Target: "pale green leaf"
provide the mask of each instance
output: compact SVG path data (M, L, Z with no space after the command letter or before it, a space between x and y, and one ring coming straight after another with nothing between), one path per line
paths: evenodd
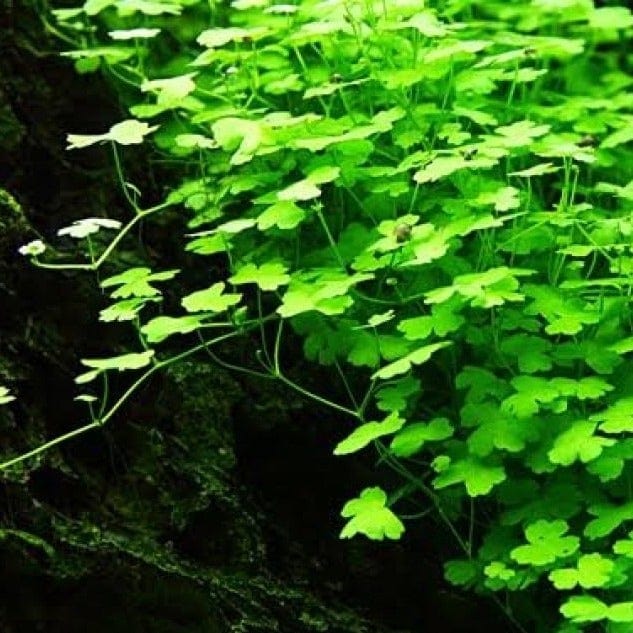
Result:
M357 452L378 438L395 433L403 426L405 420L399 417L397 413L392 413L380 422L368 422L363 424L356 429L346 438L338 443L334 451L334 455L343 455Z
M141 332L149 343L158 343L175 334L185 334L196 330L201 324L203 317L191 315L190 316L176 317L162 316L156 317L141 327Z
M224 293L225 286L225 282L218 282L206 289L194 292L184 297L181 302L182 306L189 312L210 312L219 313L240 302L242 295L237 293Z
M445 440L453 435L454 430L449 420L445 418L436 418L427 423L416 423L408 425L403 429L399 431L392 441L390 447L393 453L399 457L408 457L418 452L426 442Z
M235 285L254 283L263 290L268 291L272 291L283 285L287 285L290 281L290 277L287 273L288 268L281 263L275 262L266 262L260 266L250 263L245 265L229 278L229 282Z
M404 531L404 526L394 513L386 506L387 495L381 488L375 487L363 490L358 498L348 501L340 512L342 516L350 519L341 532L341 538L350 538L356 534L360 533L373 540L382 540L386 538L398 540Z
M443 341L425 346L414 351L408 354L402 358L390 364L383 367L372 375L372 379L388 379L407 372L415 365L419 365L428 361L435 352L450 345L450 341Z

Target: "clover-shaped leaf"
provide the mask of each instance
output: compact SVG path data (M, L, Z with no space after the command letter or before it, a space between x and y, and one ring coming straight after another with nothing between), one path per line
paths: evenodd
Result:
M158 343L175 334L185 334L194 331L199 328L205 316L193 315L187 316L178 317L160 316L156 317L141 327L141 332L149 343Z
M75 221L72 225L62 228L57 231L57 236L62 236L67 235L76 239L81 239L97 232L102 228L115 230L121 228L121 222L114 220L103 218L87 218Z
M487 578L503 581L508 581L516 575L516 571L510 568L502 561L493 561L484 568L484 573Z
M93 380L102 373L109 370L115 370L120 371L140 369L150 364L155 354L154 350L149 350L139 353L130 353L118 356L102 359L81 359L81 363L92 369L74 378L77 384L84 384Z
M625 432L633 432L633 398L629 397L625 397L618 400L606 409L590 416L590 420L600 422L599 430L605 433L612 433L617 434Z
M420 316L402 320L398 325L397 329L404 334L405 338L412 341L425 339L429 337L433 330L433 318L430 316Z
M575 536L564 536L568 530L568 523L562 520L553 521L539 520L527 526L525 533L528 544L514 548L510 553L510 557L518 563L523 565L540 566L552 563L558 558L563 558L572 554L578 549L580 542L579 538Z
M188 95L196 89L196 85L193 79L197 74L196 72L163 79L146 80L140 85L141 92L150 92L158 94L158 103L171 102L182 99Z
M602 452L603 448L612 445L614 440L594 435L597 423L586 420L578 420L574 422L555 439L552 448L548 453L548 457L553 464L569 465L578 460L585 463L597 458Z
M571 596L562 606L560 610L562 614L574 623L595 622L606 620L615 623L629 623L633 622L633 602L626 602L616 603L609 606L600 600L590 595ZM623 631L628 629L619 629L618 627L617 631Z
M494 131L501 136L502 142L505 146L518 147L529 145L533 143L535 139L548 133L550 129L550 125L539 125L532 121L528 120L521 120L506 126L499 127Z
M419 365L428 361L435 352L450 345L450 341L441 341L443 342L434 343L420 348L410 353L396 361L383 367L372 375L372 379L387 379L407 372L415 365Z
M600 503L589 506L588 513L596 517L585 526L584 533L588 538L593 539L600 538L608 535L620 527L623 523L633 520L633 502L629 502L618 506L605 503Z
M268 207L257 219L257 225L260 230L265 230L274 227L284 230L288 230L294 228L304 220L306 216L306 212L290 200L281 200Z
M456 559L448 561L444 564L444 576L447 581L456 586L467 587L473 583L479 574L479 569L476 561L467 559Z
M138 315L141 309L149 302L159 302L161 299L157 297L135 297L133 298L125 299L117 302L100 311L99 318L102 322L125 321L130 321L135 319Z
M259 266L252 263L247 264L238 270L229 280L232 284L236 285L254 283L263 290L268 291L276 290L280 286L288 284L290 277L287 273L287 267L281 263L275 262L267 262Z
M154 355L153 349L138 353L132 353L104 359L82 359L81 362L88 367L101 370L106 370L115 369L119 371L129 370L142 368L150 363Z
M350 275L337 271L327 270L327 271L294 276L288 288L282 298L282 304L276 311L285 318L313 310L330 315L343 313L354 301L348 293L350 288L360 282L373 278L373 274L367 273L358 273Z
M592 10L589 16L589 27L595 29L605 29L614 30L625 29L633 26L633 16L630 9L624 6L615 6L613 7L602 7Z
M549 575L549 578L557 589L562 590L573 589L577 584L586 589L600 587L608 583L612 572L614 568L614 563L609 559L604 557L598 553L594 553L581 556L578 560L576 568L569 568L553 570Z
M563 615L574 623L595 622L608 618L609 608L605 603L590 595L579 595L570 597L561 607L560 610Z
M362 490L360 497L347 502L341 512L342 516L350 519L341 532L341 538L350 538L356 534L360 533L373 540L382 540L386 538L398 540L404 531L404 526L395 514L386 506L387 495L379 486Z
M102 288L107 288L115 286L120 287L109 295L113 298L144 297L152 297L160 294L160 291L152 286L151 282L171 280L180 270L171 270L152 273L149 268L141 267L129 269L118 275L113 276L103 280L100 284Z
M531 336L524 334L516 334L505 339L501 344L501 351L515 358L521 372L526 373L534 373L551 369L552 365L552 360L549 354L552 348L551 343L545 339L535 336Z
M406 376L382 387L376 392L376 405L379 410L388 412L397 411L403 411L407 406L409 398L415 394L420 392L420 381L411 376Z
M506 473L502 466L488 463L474 457L468 457L457 461L441 463L440 471L433 484L436 489L441 489L459 483L463 483L469 496L474 497L488 494L492 488L506 479ZM438 468L441 462L437 462Z
M334 451L334 455L343 455L352 453L362 449L374 440L386 435L392 434L398 431L406 421L401 418L395 412L388 415L382 422L368 422L363 424L356 429L346 438L338 443Z
M209 48L219 48L230 42L238 42L247 38L252 39L263 36L267 33L268 29L264 27L259 27L248 29L237 27L227 27L225 28L214 28L203 31L197 38L197 42L202 46Z
M416 423L408 425L395 436L392 441L390 447L394 454L399 457L408 457L418 452L426 442L444 440L453 435L454 430L449 420L445 418L436 418L427 423Z
M633 531L628 533L628 539L623 539L619 540L614 543L613 548L614 553L624 556L628 558L633 558Z
M46 246L43 241L38 239L39 240L34 240L20 247L18 250L20 254L26 256L35 257L41 254L46 251Z
M189 312L214 312L219 313L238 303L242 296L240 293L223 293L226 285L224 282L218 282L206 289L194 292L184 297L181 302L183 307Z
M518 177L529 178L543 175L556 172L560 169L552 163L547 162L545 163L541 163L529 168L522 170L508 173L508 176L513 176Z
M158 126L149 126L149 124L133 119L129 119L117 124L113 125L107 133L99 135L87 135L67 134L67 140L68 144L67 149L78 149L87 147L96 143L111 141L123 145L141 144L146 136L157 129Z
M475 204L488 205L493 205L496 211L503 212L513 209L515 209L520 206L519 192L520 191L513 187L501 187L495 191L483 193L475 200Z
M550 382L544 378L525 375L519 375L512 379L511 384L518 392L506 398L501 404L502 411L509 413L520 419L527 418L537 413L542 404L549 404L561 396L559 390L552 386Z
M472 454L482 457L489 455L496 449L503 450L516 453L524 449L527 442L539 436L530 420L517 419L499 410L497 405L490 403L468 404L463 407L461 412L463 425L468 426L478 426L467 439L469 450Z

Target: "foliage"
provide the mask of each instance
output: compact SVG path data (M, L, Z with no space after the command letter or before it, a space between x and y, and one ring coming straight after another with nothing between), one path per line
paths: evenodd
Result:
M119 79L129 114L103 134L68 134L69 149L109 142L132 218L121 230L88 219L67 234L87 242L87 260L71 264L42 256L43 243L28 244L20 251L45 268L96 270L104 266L134 226L153 215L179 209L189 232L186 250L197 256L208 284L180 297L178 312L154 283L170 282L178 271L128 267L100 283L118 301L101 312L101 321L128 320L139 336L141 351L83 363L92 369L78 383L101 377L108 393L108 370L144 368L145 372L108 410L105 394L92 425L105 423L145 379L159 369L235 336L250 336L262 373L347 416L357 425L334 449L340 456L370 447L409 485L391 495L373 486L343 507L343 538L359 533L374 539L401 537L407 502L422 500L453 534L462 557L446 563L447 581L496 596L513 622L512 595L546 589L556 595L561 613L532 611L529 630L575 632L592 622L631 627L633 610L626 599L633 579L630 540L624 539L633 517L630 483L633 456L631 403L633 178L627 146L633 139L629 59L621 50L630 40L633 14L622 6L596 8L590 0L490 2L486 0L436 2L327 0L277 6L265 0L236 0L229 6L185 0L88 0L81 8L55 11L59 29L78 45L66 54L83 74L101 69ZM139 191L126 180L120 146L142 143L179 165L178 182L158 205L141 208ZM329 366L344 384L345 403L309 390L286 377L280 361L289 327L302 337L306 359ZM93 227L119 230L109 246L97 256L91 237ZM199 339L173 356L155 346L179 334Z

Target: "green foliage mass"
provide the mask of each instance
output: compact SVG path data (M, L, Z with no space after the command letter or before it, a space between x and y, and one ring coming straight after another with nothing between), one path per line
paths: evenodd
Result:
M82 383L121 369L146 371L109 410L105 405L92 424L103 424L153 371L233 337L250 337L259 371L348 417L354 426L341 432L338 456L372 448L407 484L390 495L378 487L367 488L343 507L343 537L402 538L409 503L426 505L453 535L460 557L446 563L447 581L496 596L517 629L575 633L598 621L611 633L633 627L631 522L632 399L633 177L633 100L628 49L633 31L632 11L618 6L596 8L591 0L449 0L445 2L335 0L274 4L267 0L236 0L229 5L188 0L88 0L82 7L54 11L59 30L77 46L65 54L82 74L101 70L118 79L128 113L105 132L68 135L69 150L109 143L132 217L99 255L87 230L73 236L86 241L83 260L68 265L34 247L24 250L41 267L91 271L103 267L136 223L158 214L178 211L195 265L206 274L206 283L163 308L163 290L177 272L129 267L100 282L116 302L100 313L103 321L129 321L139 336L139 347L123 356L82 362L92 370L76 379ZM158 205L146 207L124 174L125 145L142 144L175 165L178 179ZM280 361L289 328L302 338L306 359L329 367L344 385L345 402L309 390L286 377ZM554 594L560 610L533 609L523 625L512 615L513 596L539 596L544 589ZM171 357L159 344L179 336L196 341Z

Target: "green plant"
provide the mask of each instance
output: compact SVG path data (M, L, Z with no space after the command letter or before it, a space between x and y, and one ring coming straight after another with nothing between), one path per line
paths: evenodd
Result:
M628 164L633 127L628 54L633 15L624 7L595 8L590 0L438 1L425 8L413 0L366 1L334 0L272 5L266 0L236 0L229 6L192 0L90 0L81 8L55 10L58 31L77 47L66 54L82 73L100 69L118 82L131 116L100 135L68 135L69 150L108 142L133 217L121 228L101 219L88 219L61 231L85 244L83 262L67 264L57 254L43 259L39 242L23 247L38 267L94 271L108 265L133 228L153 216L179 209L189 230L186 251L223 264L227 274L208 275L208 286L180 298L180 313L163 314L160 288L180 271L126 268L100 282L114 301L99 314L102 321L128 321L138 334L139 349L112 358L85 360L78 384L104 383L97 406L87 393L91 423L1 465L2 470L110 419L143 381L165 366L205 349L216 363L275 379L344 415L355 425L334 450L340 456L373 446L380 461L402 476L402 487L389 495L377 487L368 488L345 506L342 537L399 538L405 527L397 515L431 508L454 537L461 557L445 563L449 582L494 596L518 629L574 633L594 624L612 633L629 630L633 617L632 493L633 415L631 291L633 286L633 171ZM150 141L159 159L174 162L180 182L156 206L140 207L141 192L127 181L120 147ZM284 374L280 357L289 327L302 337L306 359L330 367L341 379L346 402L307 389ZM239 367L217 355L216 345L232 337L250 337L259 366ZM523 625L513 614L514 596L534 596L545 587L557 609L534 609ZM145 370L115 402L110 402L109 372ZM158 345L179 334L198 338L198 343L168 357ZM119 231L101 252L91 236L101 228Z

